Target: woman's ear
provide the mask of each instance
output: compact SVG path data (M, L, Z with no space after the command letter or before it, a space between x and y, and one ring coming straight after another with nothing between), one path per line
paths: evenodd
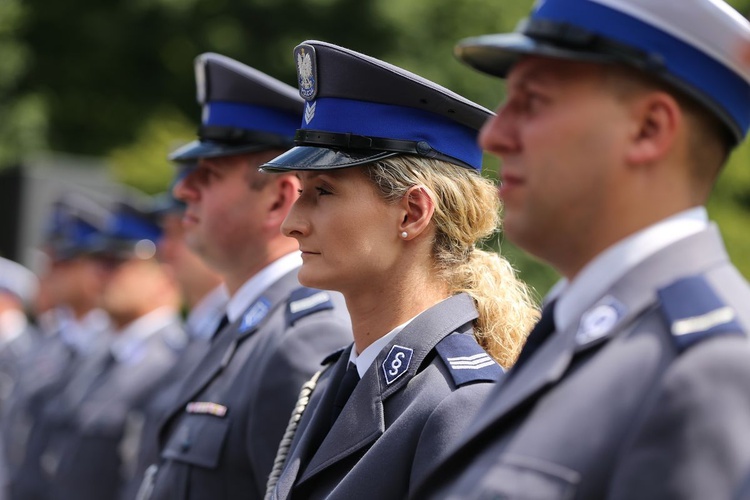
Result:
M434 200L430 192L423 186L411 186L401 201L403 212L403 217L399 225L398 229L401 239L406 240L410 240L422 234L430 224L435 208Z

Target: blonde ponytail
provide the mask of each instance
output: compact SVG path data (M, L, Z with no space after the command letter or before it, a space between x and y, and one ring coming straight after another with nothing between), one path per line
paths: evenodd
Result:
M516 359L526 337L539 315L526 284L519 280L508 261L498 254L476 248L477 244L495 234L500 228L500 204L494 184L471 170L447 162L410 156L396 156L368 166L368 174L387 201L399 200L413 185L423 185L435 198L435 211L433 217L436 233L432 249L436 273L449 287L452 294L464 292L473 297L480 316L475 324L475 336L484 349L504 367L510 367Z

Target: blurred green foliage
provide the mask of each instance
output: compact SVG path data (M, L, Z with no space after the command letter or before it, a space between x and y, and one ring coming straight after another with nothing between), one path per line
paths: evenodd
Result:
M201 114L194 97L193 58L204 51L220 52L294 84L295 71L291 53L293 46L306 39L318 39L340 44L392 62L444 85L492 109L503 99L502 81L472 71L451 56L455 42L464 37L510 30L529 10L534 0L497 1L491 0L68 0L59 3L44 0L0 0L0 115L0 167L31 153L44 149L107 157L117 179L153 194L166 188L173 171L165 155L182 143L192 140ZM745 228L750 227L750 151L746 142L733 156L708 207L712 217L719 222L732 257L746 276L750 276L750 239ZM555 272L527 256L499 236L490 244L500 248L542 296L557 278ZM494 178L499 161L487 156L485 173ZM750 10L750 0L733 0L728 2L744 14Z

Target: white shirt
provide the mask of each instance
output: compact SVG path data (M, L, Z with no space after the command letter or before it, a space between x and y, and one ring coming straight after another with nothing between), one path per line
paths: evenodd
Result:
M177 323L178 319L176 313L172 308L164 306L157 309L141 317L130 323L120 331L116 333L110 346L111 352L115 359L119 363L126 363L133 360L141 345L150 337L157 332L171 323Z
M571 282L564 279L556 284L545 299L545 303L557 298L554 314L556 331L564 331L569 327L613 285L624 275L652 255L673 243L706 229L709 223L706 209L702 206L681 212L637 232L618 242L602 252L586 265Z
M384 347L414 319L419 315L417 315L400 325L396 327L388 333L375 341L366 348L358 355L356 352L356 345L353 346L350 352L349 362L355 363L359 375L361 379Z
M229 295L225 285L221 284L205 295L190 311L187 316L185 323L185 328L188 334L194 338L208 339L214 333L226 310L227 304L229 300Z
M258 299L263 292L271 285L286 274L302 265L301 252L295 251L278 259L264 268L242 285L230 299L227 305L227 316L230 323L236 321L254 301Z
M58 329L60 337L64 343L68 345L81 354L89 354L101 338L104 333L110 329L110 320L106 312L100 309L93 309L78 321L72 311L67 308L62 307L55 309L52 313Z

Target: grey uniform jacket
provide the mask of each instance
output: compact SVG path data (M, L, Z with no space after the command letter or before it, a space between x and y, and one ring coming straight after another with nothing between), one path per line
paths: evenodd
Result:
M57 421L55 433L42 457L44 469L50 477L49 498L59 499L96 500L117 499L135 459L133 445L138 442L140 427L131 417L140 413L139 407L159 387L164 376L180 356L178 349L184 345L184 333L178 320L160 329L144 340L128 359L115 361L109 353L102 361L104 369L98 373L81 373L81 377L72 379L57 406L50 406L45 417L48 422ZM75 387L85 377L91 378L88 382Z
M278 445L290 417L302 384L319 368L321 360L351 340L351 324L341 294L300 287L296 269L275 282L247 310L239 320L227 326L215 337L207 354L186 379L171 411L160 429L161 459L159 464L148 471L142 489L145 498L164 499L245 499L262 498Z
M730 499L750 466L750 347L744 333L750 325L750 287L729 261L715 226L659 251L615 283L582 317L582 322L552 336L516 371L512 370L504 383L498 386L469 428L438 467L422 483L414 498L484 499L488 498L525 499Z
M438 304L414 319L381 352L359 382L331 428L331 408L349 360L350 346L321 377L300 422L285 465L273 494L274 499L393 499L404 498L418 479L441 457L448 444L463 430L502 373L502 369L482 350L473 337L472 322L478 317L473 300L461 293Z
M3 429L4 441L10 477L11 498L32 500L36 498L44 498L47 477L41 468L40 459L51 438L50 434L52 430L44 420L46 410L74 376L79 367L89 356L84 356L64 342L59 332L40 339L36 346L22 361L20 367L20 374L8 405L8 413L4 416ZM92 350L96 352L106 348L106 332L102 330L94 337L95 341Z

